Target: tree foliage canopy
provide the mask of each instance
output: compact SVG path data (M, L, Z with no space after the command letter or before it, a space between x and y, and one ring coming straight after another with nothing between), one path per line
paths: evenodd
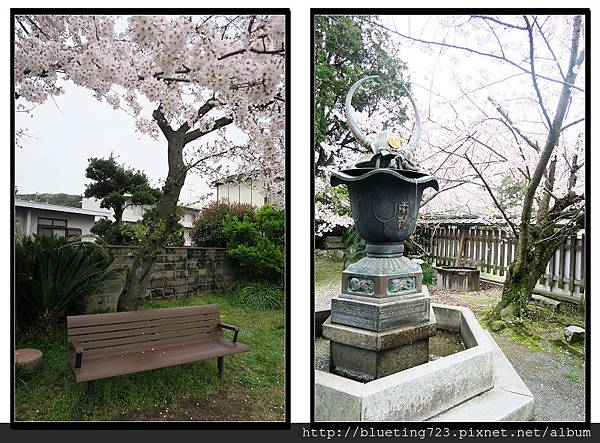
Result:
M151 187L148 178L144 172L130 168L118 163L112 153L109 158L90 158L85 176L93 182L86 184L85 197L93 197L101 200L100 207L114 210L115 222L119 225L122 221L122 214L126 207L133 205L154 205L160 197L160 190Z

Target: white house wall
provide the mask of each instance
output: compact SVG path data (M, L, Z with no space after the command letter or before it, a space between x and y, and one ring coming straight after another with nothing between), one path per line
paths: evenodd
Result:
M258 207L265 205L265 192L261 188L259 183L253 182L251 187L249 180L248 182L240 183L220 184L217 186L218 196L218 201L223 202L251 204Z
M90 230L95 221L95 216L89 215L63 212L52 210L47 210L23 207L16 207L16 216L19 224L24 233L28 235L33 234L37 234L38 218L59 219L67 220L67 228L77 228L81 229L83 235L90 234ZM31 218L30 220L29 227L27 230L27 225L28 211Z

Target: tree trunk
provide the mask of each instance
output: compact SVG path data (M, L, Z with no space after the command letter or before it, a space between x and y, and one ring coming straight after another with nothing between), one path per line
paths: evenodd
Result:
M124 210L125 209L121 206L114 206L113 208L115 221L114 223L118 225L122 223L122 218Z
M516 261L510 264L503 286L502 295L502 299L492 312L492 317L496 319L514 316L519 317L523 316L537 282L545 272L546 263L542 264L536 261L528 262L518 262Z
M128 311L137 309L144 300L146 291L148 287L156 259L162 253L170 235L177 231L179 219L176 213L180 193L186 178L187 172L183 159L183 149L185 145L184 132L174 131L167 136L168 144L168 175L162 190L162 194L156 208L156 218L150 221L149 228L144 238L137 249L133 262L128 271L124 287L118 301L118 311Z
M585 225L585 217L583 213L577 212L573 222L561 227L557 236L557 226L546 219L541 222L546 226L542 231L533 226L533 234L527 242L528 246L525 250L524 255L520 256L510 264L503 286L502 299L491 313L492 320L513 316L520 317L524 315L536 284L544 274L547 264L553 257L556 251L567 237L575 235ZM557 202L547 215L551 221L555 214L561 214L565 206L569 206L579 201L579 197L574 194L569 194Z

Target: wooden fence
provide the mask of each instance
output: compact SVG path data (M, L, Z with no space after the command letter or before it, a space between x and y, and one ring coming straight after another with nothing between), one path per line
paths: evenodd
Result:
M479 268L482 278L498 282L504 281L508 266L514 259L516 247L516 239L504 230L498 227L447 225L427 226L422 227L423 238L431 240L427 246L435 264L440 266L462 264ZM585 262L586 258L585 243L585 234L568 237L556 251L546 268L536 287L536 292L559 299L576 302L585 294ZM457 261L460 256L462 260Z

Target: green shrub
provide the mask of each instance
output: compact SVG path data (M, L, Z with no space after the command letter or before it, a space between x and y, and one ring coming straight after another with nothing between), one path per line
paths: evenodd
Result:
M278 284L259 282L238 282L223 291L223 295L227 297L234 305L245 306L257 309L281 309L284 305L284 290L282 286Z
M434 283L434 279L436 272L433 266L430 261L426 261L421 265L423 276L423 281L422 279L423 284L430 285Z
M253 221L248 215L241 218L234 216L227 219L223 228L223 234L227 243L227 254L235 260L243 270L253 277L252 280L265 280L281 281L285 267L284 261L284 248L285 214L283 210L276 210L270 205L265 205L258 210Z
M17 322L22 327L35 326L40 332L47 333L53 325L62 320L67 312L89 295L100 289L105 282L115 277L121 270L109 269L113 259L101 246L75 238L33 236L17 238L15 253L16 274L15 279L15 302L17 310Z
M366 254L364 250L366 242L359 234L355 226L353 225L349 227L344 236L343 267L346 268L350 264L356 262L362 258L366 256Z
M106 244L113 245L134 245L138 243L138 233L136 224L117 224L105 218L95 221L95 223L89 231L102 239Z
M250 221L254 220L255 208L251 205L247 204L233 203L213 202L204 209L194 223L192 234L192 239L195 246L206 247L227 247L227 240L223 234L223 228L226 220L232 217L236 217L241 218L248 217Z
M142 220L134 223L116 223L104 218L97 221L91 228L91 232L99 237L105 244L112 245L120 245L137 246L143 239L146 235L151 224L157 224L158 229L154 232L161 232L165 225L165 223L158 219L155 208L149 208L145 210ZM166 246L171 246L176 247L185 245L183 226L179 222L175 231L169 235L166 242ZM178 207L176 213L179 218L184 214L183 209Z

